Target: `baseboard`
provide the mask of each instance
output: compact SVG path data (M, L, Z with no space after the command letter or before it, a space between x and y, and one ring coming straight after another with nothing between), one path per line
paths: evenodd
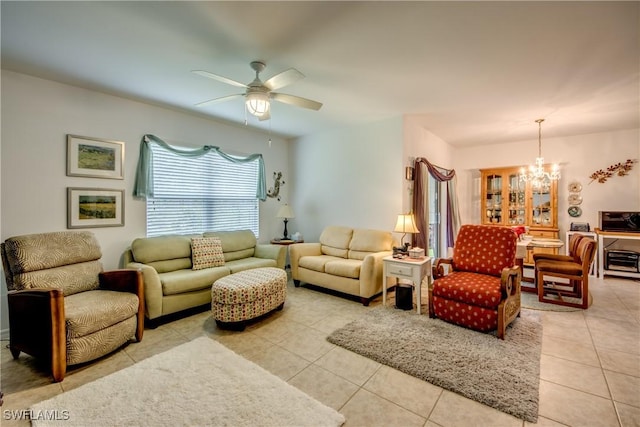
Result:
M0 339L3 340L9 340L10 335L9 332L9 328L0 330Z

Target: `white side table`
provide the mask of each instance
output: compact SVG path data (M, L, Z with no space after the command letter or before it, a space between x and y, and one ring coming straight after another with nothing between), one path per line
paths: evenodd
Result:
M421 315L421 284L425 277L431 277L432 257L425 257L417 259L407 258L399 259L388 256L383 259L383 306L386 306L387 280L388 277L393 277L406 279L410 279L416 287L416 301L417 313Z

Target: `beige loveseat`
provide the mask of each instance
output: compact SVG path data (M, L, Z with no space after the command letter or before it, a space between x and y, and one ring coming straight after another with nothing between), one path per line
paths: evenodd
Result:
M366 229L357 229L339 226L327 226L319 237L319 243L301 243L289 245L292 277L296 286L303 282L359 297L364 305L368 305L372 297L378 294L382 291L383 258L392 254L393 239L390 232Z
M284 268L286 255L286 247L277 245L258 244L255 235L249 229L239 231L209 232L196 236L173 235L135 239L124 255L124 265L128 268L142 269L144 280L147 319L154 319L189 308L211 303L211 285L219 278L244 270L263 267L275 267ZM192 238L215 237L220 240L224 260L220 260L220 265L195 270L192 255Z

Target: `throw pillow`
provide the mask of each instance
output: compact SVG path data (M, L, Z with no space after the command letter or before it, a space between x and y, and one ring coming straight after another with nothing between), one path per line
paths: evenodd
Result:
M193 270L197 270L224 265L224 255L220 239L217 237L194 237L191 239L192 259L192 266Z

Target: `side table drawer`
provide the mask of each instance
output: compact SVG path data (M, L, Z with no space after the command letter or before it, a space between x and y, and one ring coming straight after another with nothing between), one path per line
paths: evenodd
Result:
M395 264L391 264L390 266L389 264L388 270L389 274L399 276L412 277L412 268L408 266L399 265Z

